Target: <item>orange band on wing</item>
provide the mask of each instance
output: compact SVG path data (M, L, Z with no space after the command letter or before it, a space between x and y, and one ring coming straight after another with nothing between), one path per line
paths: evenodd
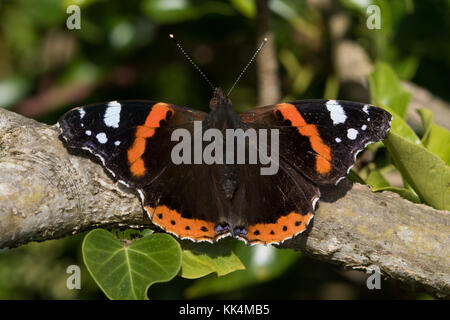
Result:
M130 165L130 170L133 175L139 177L144 175L146 171L145 163L141 157L144 153L146 148L146 139L152 137L155 133L155 128L160 127L160 121L167 118L167 114L171 112L173 116L173 109L169 107L167 103L156 103L152 108L145 121L143 126L137 126L135 134L135 139L131 148L127 151L127 155L128 161Z
M331 165L330 161L332 160L331 152L331 148L325 144L321 137L319 133L316 125L312 124L308 124L294 105L286 103L276 104L275 114L278 110L284 119L290 121L292 126L298 127L298 132L302 135L308 137L311 145L311 148L317 153L316 158L316 169L320 174L324 175L328 174L331 170Z
M127 151L127 157L130 164L132 164L141 157L144 152L145 152L146 142L145 138L137 137L136 137L131 148Z
M208 241L213 242L215 237L215 223L197 219L189 219L182 217L180 213L175 210L171 209L164 205L160 205L153 209L153 208L147 206L143 206L149 215L153 223L166 231L174 234L180 238L189 238L195 241Z
M305 231L313 215L310 211L305 216L293 211L287 215L281 217L274 223L261 223L248 226L247 239L249 244L257 243L266 245L269 244L274 243L278 244L301 233L301 232Z
M276 109L275 108L274 113L278 111L282 114L283 118L288 120L291 121L292 126L299 127L301 127L307 125L306 121L303 118L294 105L287 103L283 103L275 105Z
M145 174L146 170L144 162L142 158L139 158L135 160L130 167L130 170L134 176L142 176Z
M156 103L152 108L151 112L150 113L147 117L145 121L144 126L152 128L159 127L160 125L160 121L166 118L169 111L173 113L173 109L169 107L169 105L165 103Z
M155 128L146 127L145 125L143 126L138 126L136 130L136 137L146 138L151 137L153 136L155 132Z

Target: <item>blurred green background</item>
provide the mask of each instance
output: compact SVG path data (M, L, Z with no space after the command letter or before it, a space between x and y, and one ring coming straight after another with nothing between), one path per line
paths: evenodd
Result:
M89 0L42 0L38 1L14 0L0 0L0 106L53 125L63 113L73 107L96 102L125 99L143 99L160 101L207 110L212 90L182 55L167 35L173 32L193 59L215 84L228 90L253 53L258 43L258 24L256 3L252 0L207 1L183 0L141 0L119 1ZM366 78L375 61L385 61L393 68L401 79L443 101L450 101L450 1L440 1L302 0L268 0L270 29L273 33L281 88L281 100L316 98L335 98L369 102ZM205 297L210 298L328 299L387 298L429 298L423 292L412 290L395 281L382 280L382 290L367 290L366 284L367 275L356 271L345 271L336 266L314 260L289 250L246 248L237 245L248 268L218 279L215 275L197 280L177 278L170 282L152 286L150 297L156 299ZM105 299L83 266L80 245L83 238L81 234L63 239L29 244L18 249L0 249L0 299ZM256 66L252 65L231 95L236 111L245 111L259 104ZM66 267L74 263L82 267L82 290L66 289ZM66 26L67 6L77 4L81 11L81 29L69 30ZM381 29L369 29L366 24L368 17L366 8L375 3L381 10ZM448 118L437 115L443 125L448 127Z

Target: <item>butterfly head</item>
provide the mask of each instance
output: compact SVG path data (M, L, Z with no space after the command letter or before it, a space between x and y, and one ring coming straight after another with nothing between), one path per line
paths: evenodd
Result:
M217 108L218 107L231 107L232 104L230 99L225 95L221 88L215 88L214 91L213 97L210 101L210 108L213 110Z

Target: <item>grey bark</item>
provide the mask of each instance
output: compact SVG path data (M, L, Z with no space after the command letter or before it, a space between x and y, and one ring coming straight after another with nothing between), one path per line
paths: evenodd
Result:
M150 227L151 223L144 213L136 193L114 182L99 164L85 157L69 154L59 139L56 127L45 125L0 108L0 247L15 247L30 242L57 238L98 227L114 227L123 226L131 228ZM450 297L450 238L450 212L436 210L430 207L411 203L390 192L373 193L365 186L356 184L345 196L332 203L321 202L315 217L313 228L307 236L290 241L282 246L303 251L320 259L342 265L348 268L365 270L372 265L378 266L384 275L400 280L413 286L424 287L437 296Z

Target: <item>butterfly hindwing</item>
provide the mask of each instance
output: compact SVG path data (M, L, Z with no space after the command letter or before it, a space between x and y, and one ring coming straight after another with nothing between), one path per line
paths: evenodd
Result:
M230 204L225 198L217 180L219 180L217 167L213 165L208 166L179 164L181 165L169 164L167 168L158 178L156 182L144 187L141 191L145 196L144 207L155 225L183 239L187 238L196 241L204 241L213 242L221 237L230 235L229 230L218 231L216 228L220 222L226 221L230 208Z
M255 165L240 165L238 179L238 188L233 200L233 212L244 219L245 233L242 237L248 244L279 244L304 232L312 220L314 213L314 208L320 194L319 189L300 174L289 164L280 158L278 173L271 175L261 175L261 166Z

